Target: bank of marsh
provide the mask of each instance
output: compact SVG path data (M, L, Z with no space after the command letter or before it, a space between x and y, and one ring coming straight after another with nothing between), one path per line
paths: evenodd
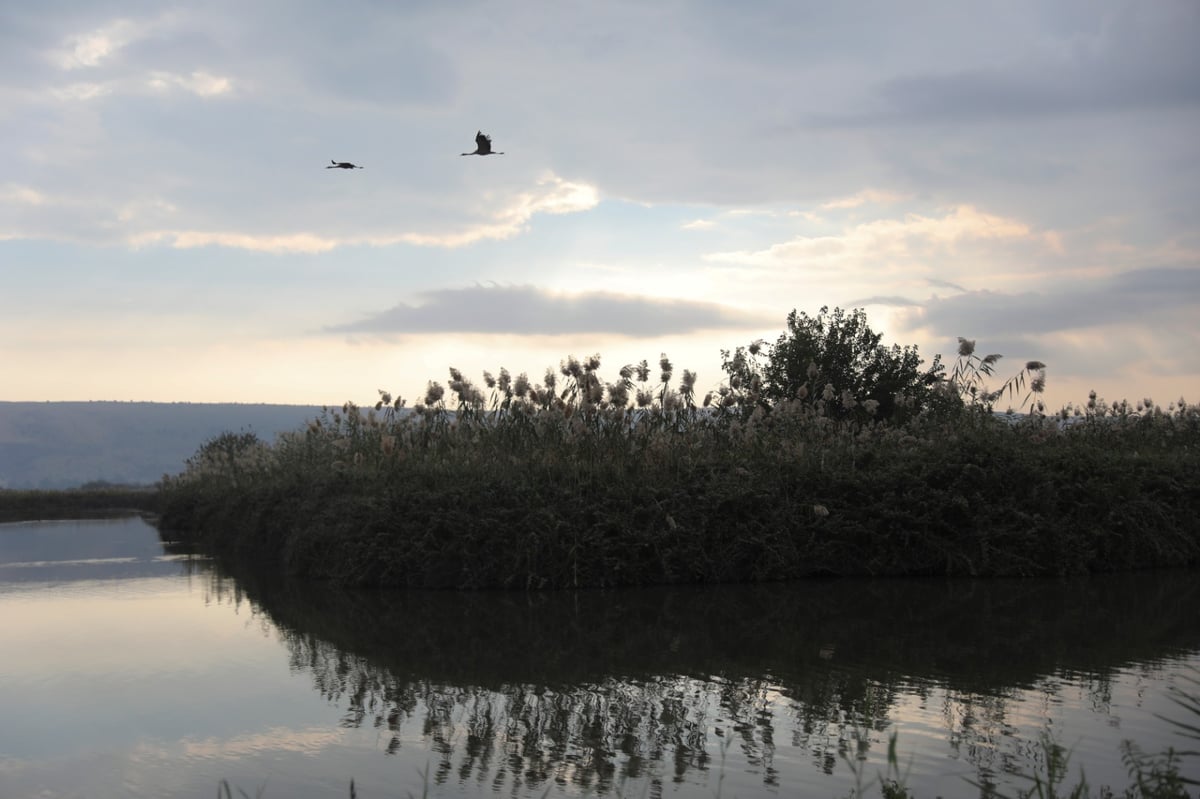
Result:
M1024 576L1196 565L1200 560L1200 409L1184 402L1107 403L1093 395L1085 405L1046 415L1037 402L1045 366L1032 362L1004 386L1025 390L1026 414L1006 417L992 412L1001 392L979 390L997 356L978 357L965 339L953 374L920 367L913 351L872 349L874 383L850 368L835 385L832 368L817 362L773 373L782 345L764 368L754 347L726 354L727 383L701 399L690 371L676 381L670 359L624 366L613 384L600 379L600 356L567 359L535 385L526 375L486 374L480 387L452 368L448 387L431 381L423 401L412 408L383 391L373 410L346 404L269 443L249 434L227 433L204 444L181 475L163 481L163 526L173 534L226 555L263 560L290 573L356 584L473 588L591 587L630 584L783 580L815 575L967 575Z

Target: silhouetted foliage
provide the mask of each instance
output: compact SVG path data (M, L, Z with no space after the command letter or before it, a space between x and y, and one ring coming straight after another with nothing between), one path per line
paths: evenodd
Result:
M765 365L758 362L762 341L730 353L725 350L723 368L729 376L731 390L743 392L742 409L751 410L755 405L772 406L784 401L797 401L820 409L821 415L836 419L876 419L891 421L906 418L939 402L945 404L955 399L947 393L936 390L945 378L939 355L925 369L916 346L881 345L882 335L869 328L864 310L860 308L847 313L840 308L822 307L816 317L794 310L787 317L788 328L768 351Z
M0 523L27 520L71 519L116 516L157 511L162 494L156 487L103 484L93 484L78 489L66 490L22 490L0 489Z
M685 369L678 385L670 358L622 366L618 383L599 378L600 355L566 359L536 384L523 374L484 372L485 390L451 367L448 387L432 382L413 408L384 390L370 411L347 402L268 444L251 435L225 434L205 444L180 475L163 479L162 524L183 540L236 557L273 560L287 573L358 585L525 589L685 583L776 581L814 575L1060 575L1200 563L1200 499L1187 480L1200 456L1200 409L1181 400L1164 409L1147 398L1136 406L1090 399L1085 412L1000 418L963 385L988 372L967 359L947 381L938 360L924 369L915 348L883 347L862 312L822 311L816 318L796 313L770 353L760 341L725 356L728 383L696 404L695 374ZM1031 392L1041 388L1040 362L1025 365Z

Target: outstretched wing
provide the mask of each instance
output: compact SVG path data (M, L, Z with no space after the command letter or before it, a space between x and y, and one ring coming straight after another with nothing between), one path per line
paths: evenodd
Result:
M477 132L476 139L477 147L480 154L488 154L491 150L491 138L481 132Z

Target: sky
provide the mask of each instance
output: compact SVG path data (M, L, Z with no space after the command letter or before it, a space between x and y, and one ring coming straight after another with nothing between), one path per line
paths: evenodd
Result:
M606 380L625 364L667 355L678 370L696 371L700 393L721 385L721 351L783 334L789 312L861 308L883 339L953 363L960 336L976 340L979 354L1002 353L993 388L1033 359L1047 363L1046 405L1081 404L1093 388L1105 399L1200 402L1200 4L1195 0L1041 0L864 2L405 2L274 0L180 4L126 0L0 1L0 401L111 400L311 404L374 403L382 389L416 402L454 366L481 385L483 371L527 372L535 382L569 356L600 354ZM464 157L481 129L503 155ZM351 161L363 169L326 169L333 161Z

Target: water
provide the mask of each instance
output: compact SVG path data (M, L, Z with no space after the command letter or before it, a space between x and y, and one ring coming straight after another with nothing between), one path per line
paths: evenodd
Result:
M419 796L654 796L705 797L844 796L856 784L848 756L868 781L884 770L890 734L916 796L979 796L969 781L995 784L1011 796L1045 760L1038 739L1046 732L1072 751L1070 786L1083 767L1092 786L1130 784L1119 754L1123 738L1150 752L1198 747L1162 717L1197 723L1171 699L1200 676L1200 581L1185 571L1061 581L836 581L764 586L558 593L347 592L223 572L207 560L173 552L141 518L115 520L0 524L0 797L212 797L223 779L252 797L345 797L352 777L361 799ZM1183 773L1200 778L1200 758L1189 758Z

